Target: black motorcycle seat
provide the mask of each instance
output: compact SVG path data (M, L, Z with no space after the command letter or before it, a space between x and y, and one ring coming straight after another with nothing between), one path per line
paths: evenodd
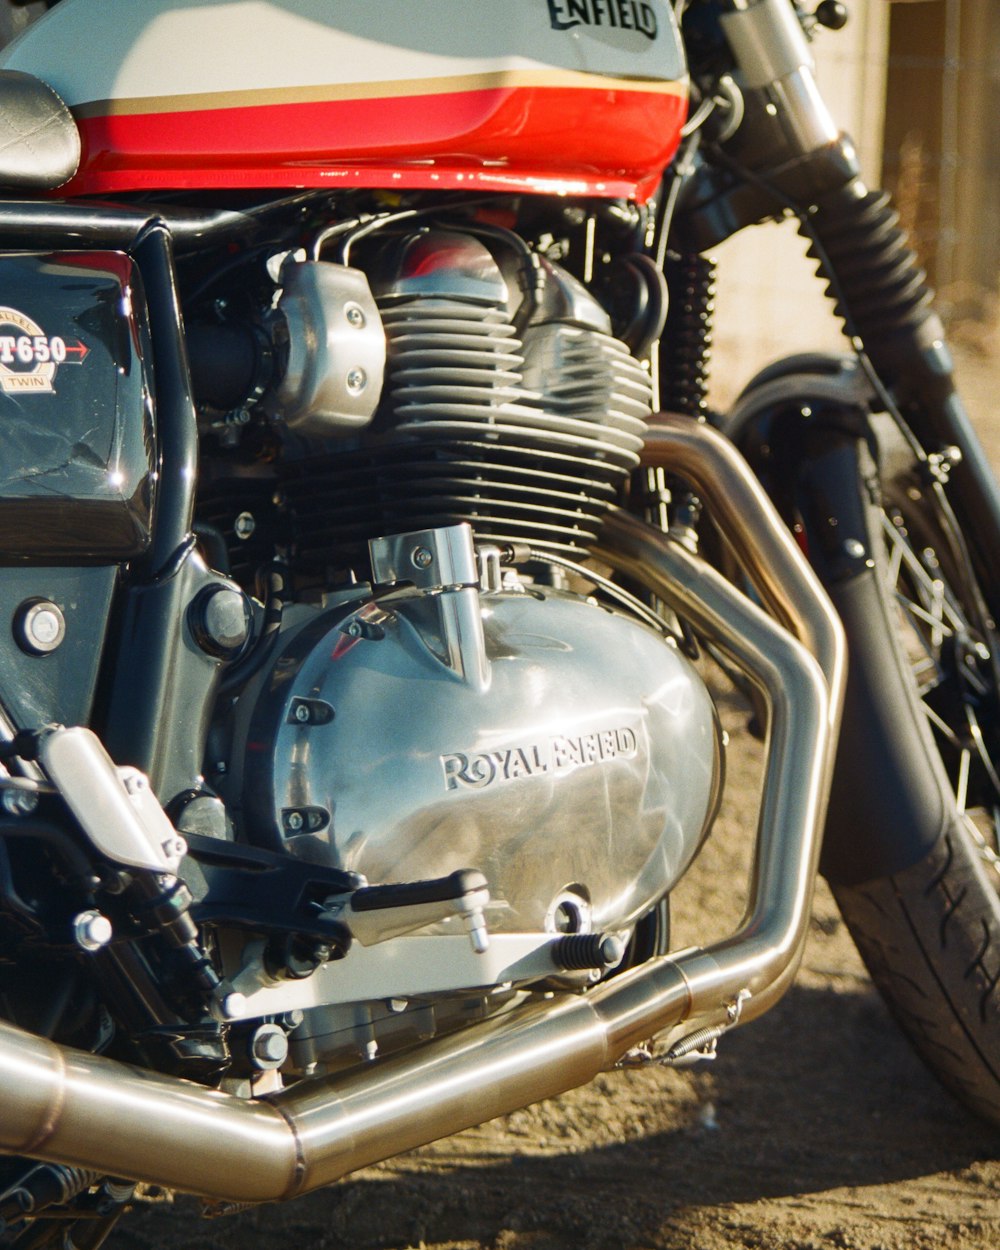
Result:
M57 93L40 79L20 71L0 70L0 188L12 190L52 190L67 182L78 169L81 151L80 135L72 114Z

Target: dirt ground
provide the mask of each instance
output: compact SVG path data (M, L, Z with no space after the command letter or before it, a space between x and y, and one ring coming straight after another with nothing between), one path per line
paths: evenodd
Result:
M910 1052L871 987L828 893L820 884L801 973L789 994L767 1017L723 1040L717 1061L684 1071L650 1068L604 1075L586 1088L356 1174L347 1182L292 1204L256 1208L212 1222L204 1222L193 1199L145 1210L124 1223L108 1243L111 1250L217 1250L281 1243L306 1250L718 1250L993 1250L1000 1245L1000 1133L977 1123L941 1091ZM719 934L732 928L740 913L760 748L744 731L745 709L725 691L721 702L731 738L727 802L715 834L673 900L675 946L705 940L705 917ZM961 360L970 404L1000 465L1000 421L991 415L997 369L983 354Z

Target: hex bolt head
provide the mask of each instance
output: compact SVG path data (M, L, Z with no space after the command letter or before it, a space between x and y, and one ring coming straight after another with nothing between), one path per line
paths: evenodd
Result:
M284 1062L288 1054L288 1041L284 1032L279 1026L272 1024L263 1024L253 1034L250 1048L252 1060L257 1067L264 1069L272 1069Z
M411 554L411 560L414 566L420 569L425 570L433 564L434 558L433 552L429 548L422 546L417 546Z
M302 813L297 811L293 811L287 814L286 823L286 827L293 832L299 832L303 827L305 822Z
M294 710L294 719L300 723L308 723L311 718L309 707L305 703L300 703Z

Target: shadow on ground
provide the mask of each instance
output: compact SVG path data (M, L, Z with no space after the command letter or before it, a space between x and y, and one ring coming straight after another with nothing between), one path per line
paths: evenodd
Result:
M1000 1157L1000 1134L975 1122L937 1088L900 1038L880 1002L867 987L842 992L796 987L770 1015L727 1041L716 1064L690 1073L654 1071L608 1074L582 1091L431 1147L288 1205L256 1208L218 1222L202 1223L193 1200L131 1219L112 1240L111 1247L217 1250L279 1242L295 1246L387 1250L422 1246L544 1250L698 1246L699 1211L768 1199L800 1200L829 1190L876 1186L976 1168L978 1161Z

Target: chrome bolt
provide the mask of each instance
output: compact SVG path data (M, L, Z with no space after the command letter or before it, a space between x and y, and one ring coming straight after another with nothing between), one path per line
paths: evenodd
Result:
M252 514L245 510L236 517L234 525L234 531L237 538L244 541L250 538L256 529L256 521Z
M89 952L95 952L109 943L113 935L113 930L110 920L97 910L87 910L77 915L72 922L72 927L74 939L80 948Z
M850 538L845 541L843 545L843 551L849 558L856 559L860 559L864 557L866 553L865 547L861 541L855 538Z
M40 608L30 620L30 632L33 639L38 645L51 645L58 637L60 630L60 619L52 609Z
M413 550L411 554L411 561L415 567L425 570L433 564L434 558L432 551L426 547L420 546Z
M346 632L350 638L357 638L361 637L363 631L361 625L358 621L354 620L347 627Z
M308 723L311 718L309 707L304 704L300 704L295 708L294 715L297 722L304 723Z
M360 329L366 325L366 319L363 310L356 304L348 304L345 309L345 316L347 321L353 328Z
M36 793L28 790L8 788L2 791L2 802L3 810L8 814L14 816L28 816L36 810L39 801Z
M366 387L368 379L365 371L360 366L352 369L347 373L346 380L347 389L353 394L359 394Z
M247 1010L247 1001L246 996L238 992L230 992L223 997L219 1005L219 1009L223 1019L230 1020L239 1018Z
M254 1034L251 1045L251 1052L254 1062L262 1068L273 1068L284 1062L288 1054L288 1040L280 1026L273 1025L262 1025Z
M14 624L15 638L22 650L33 655L45 655L57 649L64 640L66 629L65 618L61 610L55 603L45 600L34 600L22 605L18 610Z
M286 827L290 830L294 832L300 831L304 825L304 818L300 812L294 811L288 814L286 821Z

